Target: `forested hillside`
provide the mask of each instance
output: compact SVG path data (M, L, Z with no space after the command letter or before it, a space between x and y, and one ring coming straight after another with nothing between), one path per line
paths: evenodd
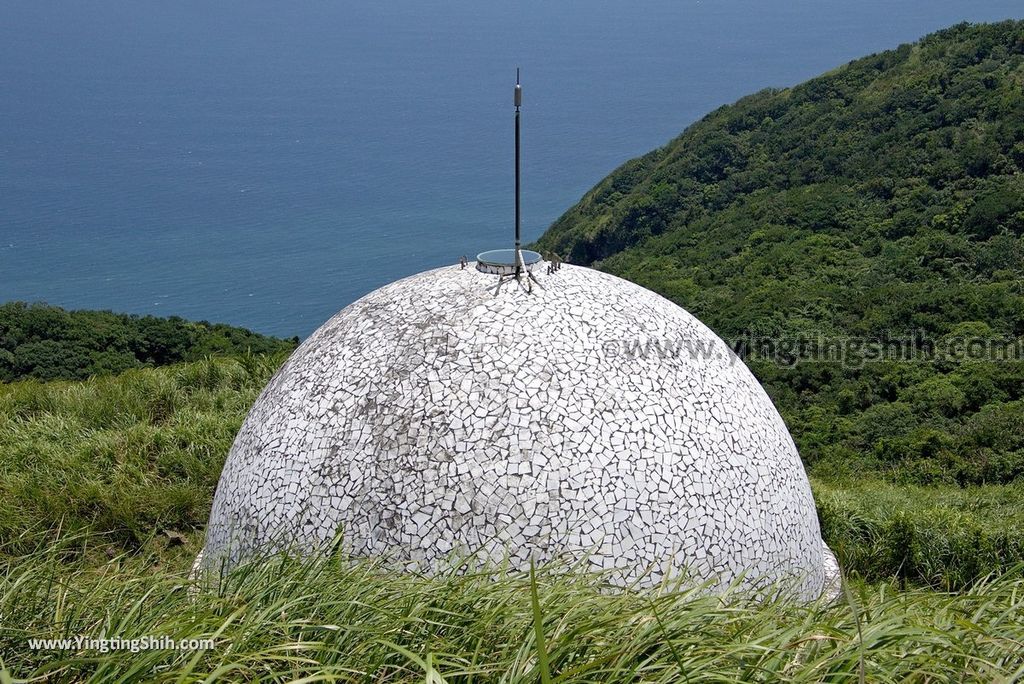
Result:
M782 411L812 472L829 476L875 472L899 481L967 483L1008 482L1024 476L1024 369L1021 357L1024 323L1024 21L990 25L960 25L890 51L861 59L791 89L764 91L712 112L664 147L627 163L603 180L549 229L536 246L617 274L654 289L687 308L740 349ZM906 342L913 354L873 351L870 345L881 340ZM843 360L824 361L814 357L832 343L843 349Z
M0 382L29 378L45 380L64 379L80 379L95 375L118 373L131 368L164 365L200 359L207 355L265 354L291 350L299 340L281 340L229 325L187 321L178 317L163 318L112 313L108 311L68 311L52 305L11 302L0 306Z

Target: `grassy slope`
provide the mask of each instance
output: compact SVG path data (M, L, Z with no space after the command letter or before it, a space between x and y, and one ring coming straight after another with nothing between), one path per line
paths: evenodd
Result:
M596 578L577 573L540 572L534 585L528 578L478 575L426 579L336 560L298 564L275 560L240 570L220 591L190 596L181 575L151 573L141 557L115 558L100 569L75 566L59 558L61 549L52 547L5 565L0 594L0 677L46 677L48 681L198 681L218 676L229 681L442 682L683 682L856 682L861 672L868 682L1014 681L1024 674L1020 645L1024 639L1024 579L1018 571L954 596L925 590L895 593L885 585L854 589L847 603L833 607L773 603L762 605L677 592L606 592ZM97 654L86 651L29 651L24 647L29 637L66 638L78 635L134 638L159 635L174 638L215 638L213 650Z
M225 455L248 409L283 357L247 356L236 360L212 358L191 364L139 370L77 382L20 382L0 385L0 544L9 555L18 553L20 537L28 532L60 529L63 535L87 531L98 532L118 548L137 548L157 534L186 533L203 528Z
M203 528L222 464L241 421L282 357L247 357L241 360L217 359L157 369L144 369L82 382L0 384L0 549L10 558L35 547L39 533L96 535L113 550L164 547L170 536L195 534ZM940 587L961 587L988 573L1024 560L1024 524L1024 507L1017 487L982 487L940 490L943 497L917 495L919 490L860 480L844 485L814 481L827 542L835 548L846 570L872 580L899 578Z
M898 49L861 59L794 88L758 93L712 113L664 147L627 163L600 183L551 227L538 244L648 286L687 308L726 339L811 337L881 339L916 335L934 341L971 337L1020 341L1024 327L1024 21L955 27ZM751 366L783 413L811 470L821 475L883 473L892 481L960 483L1009 482L1024 476L1024 366L1023 362L800 364L790 369L752 355Z
M1024 559L1024 507L1009 487L946 490L945 498L926 501L904 488L862 482L846 487L815 483L826 535L852 576L956 587L960 593L855 583L851 601L836 607L725 603L687 593L603 593L598 578L546 568L539 574L535 614L529 578L472 576L428 580L363 564L267 562L243 569L218 592L202 591L191 599L185 577L198 548L217 475L241 420L281 358L246 357L143 370L80 382L0 384L0 677L47 677L53 681L181 681L215 675L231 679L281 681L318 675L326 681L487 681L538 682L542 648L554 673L575 681L680 681L681 676L714 681L854 681L862 663L869 681L931 681L949 676L980 682L1023 674L1019 646L1024 637L1024 578L1013 564ZM26 639L77 636L135 638L143 636L214 637L218 645L210 652L98 653L85 649L30 651ZM975 585L977 577L1002 570L999 580Z

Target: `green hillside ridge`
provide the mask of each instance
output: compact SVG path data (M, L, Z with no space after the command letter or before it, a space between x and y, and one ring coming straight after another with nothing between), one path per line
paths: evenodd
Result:
M67 310L39 303L10 302L0 306L0 382L29 378L44 380L80 379L95 375L119 373L132 368L164 365L197 360L209 355L269 354L293 350L299 339L282 340L235 326L188 321L179 317L160 317L119 314L108 311Z
M734 341L783 414L812 473L832 477L878 472L899 483L1006 483L1024 477L1024 43L1024 21L990 25L959 25L890 51L863 58L793 88L763 91L713 112L665 146L619 167L552 225L536 246L646 285L687 308L729 342ZM934 361L876 361L866 343L905 340L916 353L954 352ZM812 361L822 342L849 346L846 363ZM974 349L983 359L962 360L964 349Z

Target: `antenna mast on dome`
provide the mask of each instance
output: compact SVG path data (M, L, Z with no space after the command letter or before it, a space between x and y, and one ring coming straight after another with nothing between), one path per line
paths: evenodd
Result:
M523 268L521 250L521 212L520 195L521 191L520 174L521 159L520 146L520 110L522 102L522 89L520 83L520 70L517 66L516 84L514 91L515 119L515 239L514 243L515 257L515 278L519 279Z
M484 252L478 255L476 267L478 271L500 275L498 290L506 280L513 279L522 283L524 273L527 278L525 285L528 290L532 289L532 283L540 284L532 273L533 267L542 260L540 253L529 250L522 250L521 243L521 127L520 123L522 99L522 89L520 81L520 69L517 67L514 94L515 120L515 201L514 244L513 249L501 249Z

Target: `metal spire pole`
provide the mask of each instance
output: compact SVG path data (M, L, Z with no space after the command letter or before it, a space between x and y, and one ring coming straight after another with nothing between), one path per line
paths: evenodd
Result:
M514 249L515 269L515 276L517 280L520 278L522 269L522 260L520 255L521 243L520 231L521 227L520 193L520 109L522 101L522 91L520 83L519 68L517 68L517 80L514 93L515 117L515 245Z

